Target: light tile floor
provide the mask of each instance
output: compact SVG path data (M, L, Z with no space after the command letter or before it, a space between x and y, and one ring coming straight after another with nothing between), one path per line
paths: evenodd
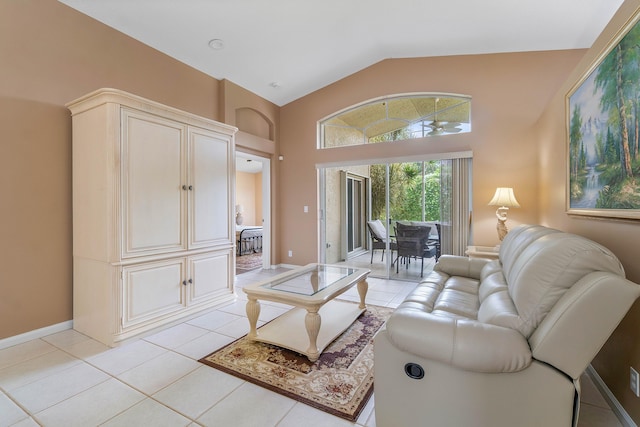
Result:
M235 302L180 324L115 348L109 348L73 330L65 331L0 350L0 426L154 426L276 426L280 427L375 426L374 396L355 423L351 423L201 364L196 360L246 334L248 326L245 311L246 299L240 287L278 273L283 270L258 270L237 276L236 283L238 298ZM586 375L583 382L584 393L580 426L587 427L621 425ZM367 301L372 304L396 307L413 287L412 283L370 278ZM259 321L261 325L290 308L282 304L263 302ZM343 296L358 302L357 291L353 289Z

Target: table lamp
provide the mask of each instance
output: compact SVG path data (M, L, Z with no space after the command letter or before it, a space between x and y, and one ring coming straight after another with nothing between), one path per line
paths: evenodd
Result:
M493 197L489 203L489 206L497 206L496 215L498 220L497 225L497 231L500 242L502 241L508 232L508 229L506 225L508 208L513 207L520 207L520 205L516 199L512 188L502 187L498 187Z

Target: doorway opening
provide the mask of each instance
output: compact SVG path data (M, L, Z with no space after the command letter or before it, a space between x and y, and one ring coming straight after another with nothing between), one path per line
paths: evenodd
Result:
M271 264L270 252L271 238L271 228L270 159L245 152L237 151L236 156L235 234L236 244L236 275L260 268L270 268Z

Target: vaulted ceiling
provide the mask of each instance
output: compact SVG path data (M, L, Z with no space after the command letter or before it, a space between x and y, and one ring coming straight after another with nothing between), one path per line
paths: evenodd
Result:
M395 58L589 48L624 0L443 0L325 0L321 2L292 0L58 0L63 3L217 79L227 79L278 105L283 105L384 59Z

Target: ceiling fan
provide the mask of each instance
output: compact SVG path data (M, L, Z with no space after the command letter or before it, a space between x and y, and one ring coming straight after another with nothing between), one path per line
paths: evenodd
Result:
M426 134L429 136L439 135L443 134L452 133L457 133L463 130L457 126L461 126L461 123L457 122L440 121L437 117L438 109L437 105L440 98L435 98L435 105L434 120L428 124L423 122L423 131L426 127L432 129Z

